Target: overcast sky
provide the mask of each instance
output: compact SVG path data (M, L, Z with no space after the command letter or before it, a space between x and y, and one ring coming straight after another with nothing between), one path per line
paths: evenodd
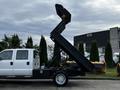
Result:
M34 41L34 44L39 43L41 34L42 35L44 35L49 45L50 44L53 42L49 39L49 34L52 30L60 21L60 19L56 14L54 6L56 3L60 3L61 4L71 12L72 16L72 20L71 22L67 27L63 34L72 44L73 42L73 38L74 36L97 31L106 30L112 27L120 27L120 0L0 0L0 39L2 39L4 35L5 34L9 35L13 35L14 33L19 35L21 39L25 42L28 36L32 36Z

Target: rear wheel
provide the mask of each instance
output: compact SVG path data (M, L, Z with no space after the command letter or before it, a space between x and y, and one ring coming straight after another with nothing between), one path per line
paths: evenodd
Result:
M60 73L56 73L54 77L54 83L58 86L65 86L68 82L68 78L66 74L62 72L58 72Z

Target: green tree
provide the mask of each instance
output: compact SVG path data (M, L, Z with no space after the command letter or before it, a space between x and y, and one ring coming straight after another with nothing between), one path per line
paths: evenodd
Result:
M20 45L21 41L18 36L17 34L14 34L11 39L11 44L10 48L20 48Z
M84 54L84 46L82 42L80 42L78 48L78 49L83 56Z
M5 49L10 48L11 44L11 37L9 37L6 35L4 35L4 39L2 40L3 48ZM4 47L4 45L5 45L5 46Z
M7 35L4 35L4 39L2 39L2 41L0 43L0 49L3 50L9 48L20 48L20 45L21 41L18 36L19 35L16 34L12 35L12 37L8 37Z
M44 37L45 36L41 36L41 40L39 46L39 52L40 62L40 66L44 64L47 65L48 60L47 51L47 46L46 41Z
M32 46L34 47L33 48L37 50L39 50L39 46L36 44Z
M61 60L60 49L60 48L55 42L54 46L53 59L52 57L53 63L52 61L52 66L57 67L61 66L60 65Z
M106 47L105 50L105 58L106 64L108 68L113 68L114 66L114 64L112 52L111 44L108 42Z
M26 45L26 48L33 48L33 42L32 37L28 37Z
M8 35L4 35L4 37L0 43L0 51L1 51L5 49L10 48L10 44L11 38L9 37L6 36Z
M94 61L99 61L99 54L97 45L96 41L93 41L91 46L90 55L90 61L96 62Z
M3 42L5 42L7 46L8 48L10 44L10 39L12 38L10 38L5 35L4 36Z
M1 51L8 48L7 43L3 41L1 41L0 44L0 51Z

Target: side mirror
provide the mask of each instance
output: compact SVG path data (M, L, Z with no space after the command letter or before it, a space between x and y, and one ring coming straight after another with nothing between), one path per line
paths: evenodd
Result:
M69 11L65 9L62 5L58 4L55 5L55 6L57 14L66 24L70 22L71 20L71 15Z

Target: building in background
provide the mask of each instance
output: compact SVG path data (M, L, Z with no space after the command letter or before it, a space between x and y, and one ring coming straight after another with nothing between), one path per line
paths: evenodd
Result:
M74 38L74 45L77 49L80 42L84 43L85 49L88 53L89 52L91 47L91 43L92 41L96 41L97 43L98 49L99 47L99 52L103 53L105 51L105 47L108 41L109 42L110 42L112 47L113 53L118 52L120 52L120 28L117 27L111 28L108 30L97 32L90 33L76 36Z

